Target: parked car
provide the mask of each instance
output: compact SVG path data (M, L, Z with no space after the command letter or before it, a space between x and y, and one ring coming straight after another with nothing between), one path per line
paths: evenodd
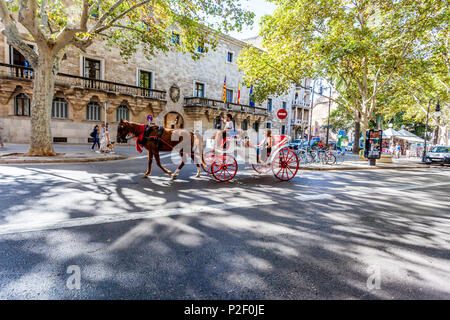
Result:
M349 144L345 147L345 151L352 151L353 149L353 143L347 143Z
M432 148L428 154L426 154L426 163L430 163L437 162L443 163L450 164L450 147L446 146L437 146Z
M296 150L302 147L303 143L302 139L296 139L294 140L288 144L289 146L289 148Z

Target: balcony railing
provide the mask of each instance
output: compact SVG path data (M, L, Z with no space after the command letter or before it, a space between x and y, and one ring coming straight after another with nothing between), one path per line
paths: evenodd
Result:
M184 97L184 107L203 107L227 111L231 111L261 115L267 116L268 114L267 109L259 107L251 107L250 105L246 105L234 103L225 102L218 100L200 97Z
M306 108L309 108L310 106L310 102L306 101L307 102L295 100L292 102L292 106L298 106Z
M73 87L108 92L112 92L127 95L136 96L159 100L166 100L166 91L147 88L109 81L89 78L62 73L58 73L55 80L55 84L69 87ZM23 66L0 63L0 77L3 78L13 79L32 80L34 77L34 73L32 68Z
M295 126L297 125L301 125L303 124L308 125L309 121L307 120L301 120L297 119L297 120L292 119L291 121L291 125Z

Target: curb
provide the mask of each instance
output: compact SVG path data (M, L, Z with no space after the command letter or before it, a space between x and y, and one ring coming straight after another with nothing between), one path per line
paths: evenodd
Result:
M388 169L405 169L430 168L430 165L427 165L423 166L389 166L383 167L385 166L364 167L328 167L330 168L325 167L321 168L305 167L301 167L301 170L320 171L335 171L356 170L367 170Z
M5 164L28 164L32 163L36 164L57 163L76 163L97 162L114 161L128 159L128 157L122 156L116 156L113 158L74 158L52 159L47 160L31 159L18 159L4 160L0 159L0 165Z

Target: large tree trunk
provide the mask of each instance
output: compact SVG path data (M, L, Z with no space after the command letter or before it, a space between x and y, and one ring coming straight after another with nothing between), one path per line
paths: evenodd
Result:
M439 124L439 118L438 120L434 130L433 137L433 143L434 145L438 144L439 138L440 127Z
M40 55L37 66L34 70L34 78L33 97L31 107L31 132L30 147L27 155L34 156L56 156L52 144L52 137L50 124L51 122L51 108L54 92L55 71L54 69L53 60L44 54Z
M439 140L439 143L444 145L447 146L449 145L449 129L448 131L449 125L447 124L443 126L442 126L440 130L441 134L441 136Z
M354 139L353 150L351 151L355 154L358 154L359 152L359 148L360 130L360 122L355 120L355 124Z

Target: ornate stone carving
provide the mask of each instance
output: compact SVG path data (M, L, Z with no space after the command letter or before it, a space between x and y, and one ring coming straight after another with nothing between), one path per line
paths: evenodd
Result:
M170 87L169 91L169 95L172 101L176 103L177 102L179 101L180 97L180 88L175 84L174 84Z

